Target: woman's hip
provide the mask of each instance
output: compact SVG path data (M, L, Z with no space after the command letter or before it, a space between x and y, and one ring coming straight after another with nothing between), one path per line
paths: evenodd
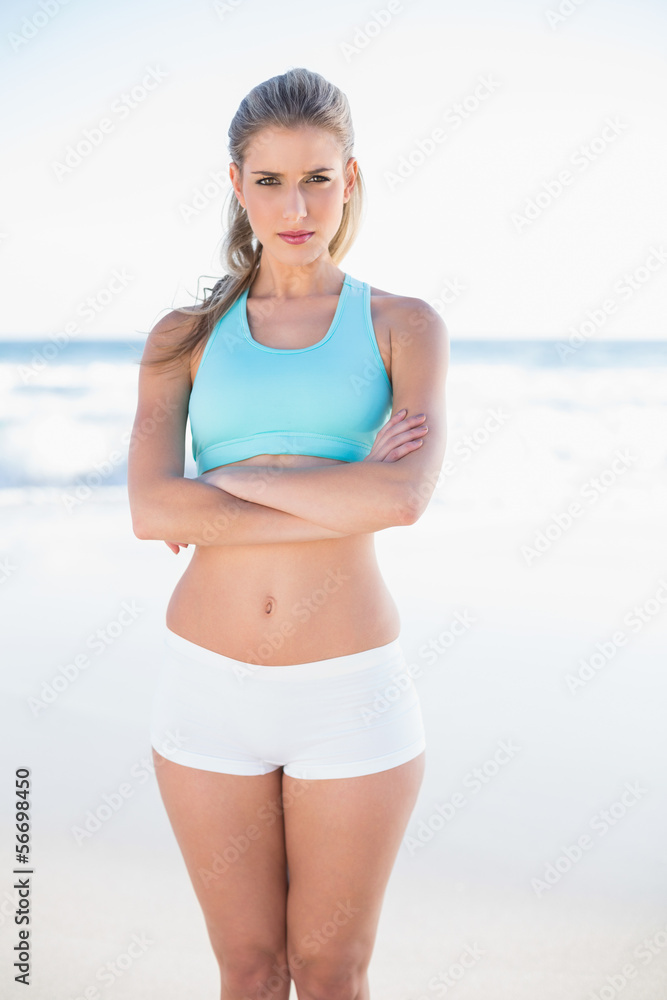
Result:
M201 753L206 759L239 760L273 762L296 766L300 760L315 769L358 762L363 769L366 761L400 759L407 751L423 745L423 724L418 693L399 638L358 652L301 663L271 666L239 660L198 645L165 627L163 665L153 703L151 725L154 747L167 733L178 734L191 762Z

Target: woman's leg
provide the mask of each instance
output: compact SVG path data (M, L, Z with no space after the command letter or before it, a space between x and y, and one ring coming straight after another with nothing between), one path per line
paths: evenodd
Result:
M310 780L306 791L299 795L300 780L283 774L283 794L293 796L291 807L285 814L286 848L290 879L287 900L287 956L299 1000L369 1000L368 971L385 890L422 781L425 767L425 750L417 757L391 769L359 777Z
M265 1000L288 1000L290 980L286 959L286 931L285 922L287 879L282 802L282 767L265 775L242 776L207 771L174 763L152 749L160 793L203 913L221 973L221 1000Z

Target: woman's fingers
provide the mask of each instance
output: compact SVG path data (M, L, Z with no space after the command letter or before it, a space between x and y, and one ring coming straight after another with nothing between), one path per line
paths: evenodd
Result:
M422 425L403 431L398 431L390 437L394 445L401 444L408 440L423 439L423 436L428 432L428 426Z
M423 444L423 438L421 439L408 441L392 448L389 454L392 461L396 461L411 451L415 450Z
M394 462L410 451L415 450L422 446L423 438L420 439L408 441L398 445L393 443L377 446L365 457L364 461L373 461L378 462L389 461Z
M165 544L177 555L180 551L180 547L188 547L189 543L178 543L167 541L165 539Z
M408 417L406 407L391 417L380 430L376 436L369 454L365 457L363 461L395 461L412 450L419 446L429 428L422 422L427 418L424 413Z
M401 416L399 415L406 412L403 410L396 414L385 424L380 433L387 431L391 433L398 424L403 424L406 426L400 430L415 426L425 419L425 413L423 413L411 416Z
M399 419L392 427L390 421L385 427L385 432L376 439L377 451L377 459L382 460L389 459L393 461L408 452L404 449L399 455L397 449L409 443L419 446L429 428L423 424L426 414L420 414L412 417Z
M412 431L422 423L425 419L425 414L421 414L409 417L401 417L397 413L381 428L376 437L376 442L379 443L386 439L393 438L396 434L400 434Z

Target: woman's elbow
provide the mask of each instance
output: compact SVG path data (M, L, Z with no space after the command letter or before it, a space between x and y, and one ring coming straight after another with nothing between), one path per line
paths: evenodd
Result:
M415 497L407 488L401 487L397 492L390 504L383 512L381 528L406 526L414 523L421 514L421 507L415 501Z
M151 531L148 521L143 513L139 514L140 513L131 510L132 529L136 538L143 540L149 540L154 538L154 535Z
M159 540L168 536L161 534L170 518L165 516L167 512L173 504L171 489L171 482L163 481L143 482L139 483L130 481L128 487L128 495L133 533L140 540Z
M154 501L148 502L145 497L140 498L130 490L129 503L133 534L139 539L144 540L156 539L155 528L156 530L155 519L156 505Z
M401 502L401 516L400 525L414 525L423 515L429 503L434 490L433 476L429 476L414 482L406 482Z

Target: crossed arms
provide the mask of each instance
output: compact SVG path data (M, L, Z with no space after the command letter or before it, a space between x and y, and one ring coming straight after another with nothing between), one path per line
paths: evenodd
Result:
M324 539L380 530L391 526L412 524L422 515L437 484L446 446L445 384L449 359L449 340L446 326L436 311L420 299L396 297L391 328L393 415L380 431L369 454L363 461L301 468L266 466L224 466L193 479L183 478L185 433L190 385L189 368L183 366L176 377L142 366L139 377L139 401L130 443L128 466L128 488L134 533L140 538L164 540L172 547L180 544L217 545ZM146 343L145 359L174 333L173 312L155 325ZM424 414L428 432L418 434L418 414ZM154 417L157 411L168 413L161 421Z

